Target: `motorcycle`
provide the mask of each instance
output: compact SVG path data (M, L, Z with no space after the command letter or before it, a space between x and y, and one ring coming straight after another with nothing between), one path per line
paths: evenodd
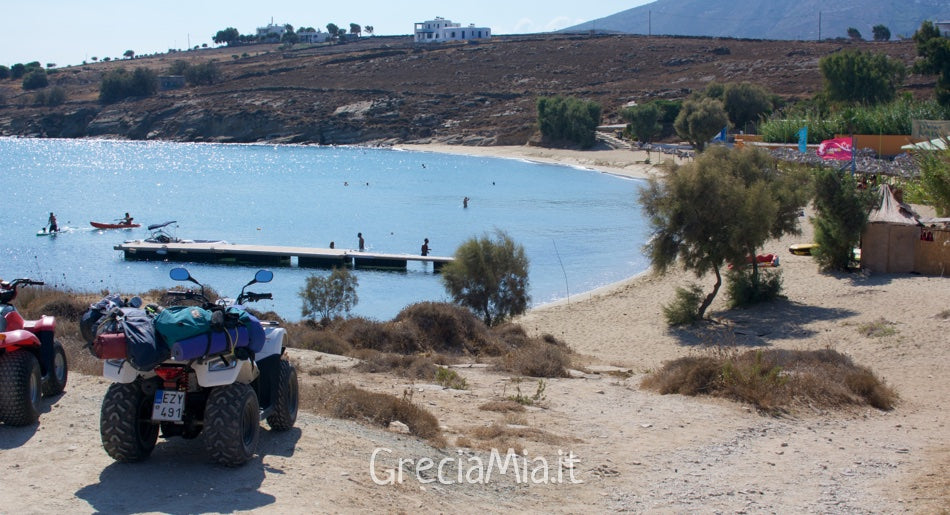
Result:
M215 303L210 302L201 284L183 267L170 270L171 280L193 282L200 290L172 290L165 293L169 298L193 304L163 307L152 305L140 310L141 299L113 302L109 313L99 321L93 347L103 360L103 376L112 381L101 404L100 432L104 450L120 463L145 460L153 450L160 432L163 438L179 436L189 440L202 435L206 449L214 461L227 466L239 466L251 459L257 449L262 419L275 431L287 431L295 425L298 405L297 373L288 359L283 359L286 331L273 322L261 321L243 309L244 303L273 298L271 294L245 291L251 284L271 282L274 273L262 269L242 289L236 299L220 299ZM201 324L189 336L178 333L201 318L211 318L210 330ZM133 347L143 342L155 346L143 352ZM111 340L126 340L117 346ZM151 361L142 356L158 356ZM135 320L145 322L136 327Z
M0 282L0 422L14 426L28 425L37 421L40 414L41 398L61 394L65 388L68 374L66 353L61 343L55 339L55 317L43 315L39 320L25 320L12 304L21 286L41 285L45 283L21 277L9 282Z

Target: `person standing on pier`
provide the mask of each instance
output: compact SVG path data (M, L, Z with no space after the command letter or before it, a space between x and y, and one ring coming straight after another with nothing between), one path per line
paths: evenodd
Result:
M361 232L359 232L358 235L358 248L361 252L365 250L365 242L363 236Z
M421 247L421 254L422 256L426 256L428 255L430 251L429 246L429 242L428 238L425 238L423 243Z

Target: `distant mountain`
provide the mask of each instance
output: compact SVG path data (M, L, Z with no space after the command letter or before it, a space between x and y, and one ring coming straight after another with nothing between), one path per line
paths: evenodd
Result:
M737 38L791 40L810 40L846 37L848 28L857 28L864 39L873 40L872 28L880 24L888 27L892 39L912 36L923 21L950 21L950 3L946 0L796 0L789 1L768 0L658 0L651 3L565 29L559 32L612 32L636 34L729 37Z

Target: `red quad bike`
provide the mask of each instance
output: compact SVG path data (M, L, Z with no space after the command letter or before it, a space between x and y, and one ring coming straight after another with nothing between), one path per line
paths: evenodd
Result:
M22 426L36 422L39 418L41 396L59 395L65 388L68 374L66 353L62 345L54 339L55 327L55 317L43 315L39 320L24 320L12 303L19 287L29 285L43 285L43 282L20 278L7 283L0 281L0 422L13 426Z

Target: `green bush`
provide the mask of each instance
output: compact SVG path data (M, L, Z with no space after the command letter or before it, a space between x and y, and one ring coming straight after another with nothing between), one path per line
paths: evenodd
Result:
M848 270L851 265L853 249L859 242L862 231L867 220L873 197L869 194L869 190L859 190L852 174L840 172L833 168L821 168L816 171L815 194L814 204L816 211L816 216L812 218L815 241L819 246L811 252L823 270Z
M482 318L488 327L499 323L510 317L523 313L527 308L530 298L528 292L528 260L523 246L516 244L505 232L498 230L494 240L488 236L468 239L456 250L454 260L442 267L441 279L453 301L470 309Z
M696 284L690 284L688 288L677 287L674 301L667 305L662 306L662 310L666 321L669 326L673 326L688 325L700 320L701 316L699 309L704 296L701 287Z
M24 90L31 90L43 88L49 85L47 74L44 69L36 69L26 74L23 79L22 86Z
M833 138L837 134L846 134L852 131L856 134L865 134L910 135L912 131L912 121L916 119L935 120L950 119L950 108L942 106L934 100L917 100L907 97L901 97L891 102L868 106L855 106L830 112L826 112L816 107L799 107L790 109L786 112L776 114L770 119L760 124L759 130L764 142L777 143L794 143L798 141L798 132L803 126L808 126L808 143L817 144L824 140Z
M908 182L905 197L909 201L926 204L933 207L938 215L942 217L950 216L950 144L944 149L917 152L914 158L920 172L917 180ZM945 143L950 143L950 139L945 139Z
M781 272L777 270L761 270L753 271L751 267L745 269L735 268L727 273L727 295L730 307L741 307L774 300L781 296L782 286Z
M583 101L572 97L554 96L556 97L540 97L537 101L538 125L543 138L549 142L557 144L568 142L576 144L583 148L590 148L596 141L596 127L600 124L602 109L600 105L594 102Z
M100 87L99 102L106 104L114 103L129 97L145 97L155 94L158 88L157 74L152 70L142 67L138 67L130 74L125 68L119 68L108 73L104 76Z

